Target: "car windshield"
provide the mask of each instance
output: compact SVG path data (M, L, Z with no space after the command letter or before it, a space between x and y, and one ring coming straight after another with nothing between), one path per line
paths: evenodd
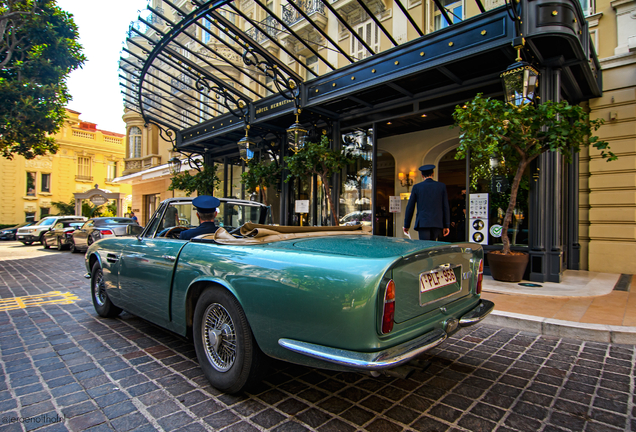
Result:
M261 212L267 212L265 223L271 225L271 215L268 208L258 205L237 201L222 201L218 209L218 213L215 219L216 225L230 231L248 222L257 223L261 221ZM162 236L162 233L173 227L178 227L191 228L200 225L196 209L190 202L174 202L166 209L162 220L154 220L151 227L146 232L145 236Z
M41 226L48 226L53 225L56 220L55 218L51 218L47 219L44 219L40 221L36 224L34 225Z

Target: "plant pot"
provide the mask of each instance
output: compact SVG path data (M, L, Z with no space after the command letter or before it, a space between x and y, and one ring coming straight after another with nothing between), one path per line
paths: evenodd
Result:
M529 255L526 253L521 253L505 255L503 254L491 252L487 254L488 262L493 279L505 282L517 282L521 281L525 272L529 259Z

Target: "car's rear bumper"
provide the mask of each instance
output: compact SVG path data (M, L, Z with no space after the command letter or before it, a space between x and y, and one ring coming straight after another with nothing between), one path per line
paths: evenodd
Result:
M449 336L444 329L435 329L417 338L379 352L359 352L335 348L283 338L278 341L279 345L285 348L298 353L332 363L352 368L372 371L392 368L410 361L417 357L426 351L442 343ZM459 320L459 326L467 326L475 324L485 318L494 309L494 304L487 300L481 300L477 306L462 316ZM457 323L455 320L455 329Z

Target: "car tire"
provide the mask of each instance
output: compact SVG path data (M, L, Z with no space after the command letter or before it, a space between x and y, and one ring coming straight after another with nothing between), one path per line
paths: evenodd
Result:
M93 266L91 272L91 295L94 307L98 315L105 318L113 318L119 315L123 310L114 305L110 300L106 291L103 274L100 264L97 261Z
M43 238L41 240L41 244L43 245L44 249L49 249L50 247L47 241Z
M63 246L59 238L57 240L57 249L58 251L62 251L63 250Z
M34 242L22 242L24 245L29 246Z
M44 238L44 233L42 233L39 237L39 241L42 246L46 245L46 242ZM45 246L45 248L49 248L47 247Z
M193 334L195 349L200 366L209 382L217 389L227 393L238 393L257 383L264 368L266 358L258 346L255 340L245 314L238 301L229 291L219 287L212 287L203 292L196 304L193 320Z
M78 253L79 251L76 247L74 242L75 241L71 239L69 247L71 253Z

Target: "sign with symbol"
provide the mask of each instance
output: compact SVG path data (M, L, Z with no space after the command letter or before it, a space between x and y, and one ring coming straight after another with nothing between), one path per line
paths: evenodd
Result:
M468 215L470 220L469 229L469 241L482 244L488 244L488 204L489 194L470 194L469 199L469 208Z
M493 175L491 189L493 193L502 193L506 192L509 188L509 183L507 177L502 175L495 175L494 177Z
M401 213L401 201L400 196L390 196L389 199L389 212L392 213Z
M496 225L492 225L490 229L490 234L494 237L498 238L502 236L502 231L503 227L501 225L495 224Z
M304 213L309 213L309 200L296 200L295 203L295 212L297 213L306 214Z

